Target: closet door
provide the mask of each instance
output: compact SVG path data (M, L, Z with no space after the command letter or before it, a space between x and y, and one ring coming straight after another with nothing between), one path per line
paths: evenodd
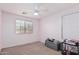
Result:
M79 41L79 13L73 13L71 14L70 14L63 16L63 39L76 39L77 40L78 39Z

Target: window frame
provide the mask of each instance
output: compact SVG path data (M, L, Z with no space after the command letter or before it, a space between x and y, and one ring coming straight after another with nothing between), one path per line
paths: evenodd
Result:
M16 19L15 22L18 20L20 21L24 21L24 26L25 28L25 24L28 24L25 22L31 22L32 26L32 31L27 30L29 31L27 33L25 29L24 30L24 32L19 31L21 32L17 33L17 28L16 24L18 23L15 23L15 25L16 29L14 30L16 30L16 34L31 34L33 33L33 22L29 20L18 19ZM21 28L19 29L21 30ZM27 25L27 26L28 26L29 25Z

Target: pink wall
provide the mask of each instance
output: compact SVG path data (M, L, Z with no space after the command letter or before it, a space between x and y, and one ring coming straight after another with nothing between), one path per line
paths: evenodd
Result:
M39 21L36 19L32 19L26 18L19 16L6 12L2 12L3 22L3 48L8 47L14 46L18 45L25 44L37 41L40 41L38 40L39 36L38 38L38 33ZM15 28L16 23L15 25L17 19L28 20L33 22L33 33L31 34L16 34L16 26Z
M52 38L50 39L54 38L58 40L62 39L61 38L61 35L58 34L61 33L61 22L59 18L60 17L54 16L53 17L51 16L49 17L48 17L44 19L42 19L40 23L41 27L41 34L40 32L41 36L41 41L44 42L46 42L44 41L48 38ZM57 17L57 18L56 19L56 17Z

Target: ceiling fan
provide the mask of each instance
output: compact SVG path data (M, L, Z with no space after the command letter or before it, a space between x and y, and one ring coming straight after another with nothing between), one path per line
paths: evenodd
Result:
M38 4L35 3L34 6L34 15L37 15L35 16L39 15L39 8Z
M40 11L39 7L37 3L34 3L33 5L33 9L30 11L33 11L33 15L38 16ZM21 13L25 15L28 13L25 11L25 10Z

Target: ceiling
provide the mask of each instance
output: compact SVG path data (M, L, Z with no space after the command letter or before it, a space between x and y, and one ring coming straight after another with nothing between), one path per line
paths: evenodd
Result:
M71 7L79 5L76 3L0 3L0 8L4 11L5 11L19 15L21 15L27 17L34 18L38 18L36 19L42 18L46 16L46 17L51 14L55 14L56 12L60 12L66 9ZM35 10L35 6L39 7L37 8L39 15L37 16L34 15ZM27 12L25 14L21 14L24 12Z

